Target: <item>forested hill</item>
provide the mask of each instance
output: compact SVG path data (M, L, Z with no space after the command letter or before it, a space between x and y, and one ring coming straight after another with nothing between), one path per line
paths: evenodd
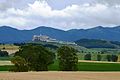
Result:
M120 48L120 42L116 41L108 41L104 40L92 39L81 39L74 42L80 46L83 46L87 48Z
M63 41L74 41L85 38L88 39L102 39L112 41L120 41L120 26L114 27L112 28L108 27L104 27L100 26L94 28L88 29L72 29L67 31L56 29L49 27L41 26L37 28L29 30L20 30L7 26L1 26L0 29L0 43L9 43L20 42L24 42L31 41L34 34L35 35L41 35L39 34L50 36L52 38Z

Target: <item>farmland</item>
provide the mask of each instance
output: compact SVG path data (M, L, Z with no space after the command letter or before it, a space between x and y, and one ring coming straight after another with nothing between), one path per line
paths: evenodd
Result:
M106 57L106 55L109 53L105 54L107 53L103 54L99 54L103 56L102 57L101 61L96 61L97 59L96 57L99 51L100 53L100 50L96 49L89 49L83 48L76 46L72 46L75 47L77 48L75 49L79 48L77 49L82 49L83 51L83 53L78 53L78 57L79 61L78 68L79 71L120 71L120 63L118 62L107 62ZM7 57L0 57L0 71L9 71L9 70L12 66L12 64L10 62L11 56ZM0 49L7 51L8 50L9 54L10 52L10 54L15 52L18 51L19 47L11 44L8 44L4 45L0 45ZM52 64L48 67L49 69L49 71L59 71L59 68L58 61L54 61L56 62ZM84 60L85 53L86 55L87 53L91 53L92 54L91 59L93 61L88 61ZM9 51L10 49L12 52ZM57 46L59 45L58 43Z
M118 62L108 62L106 59L106 55L110 54L109 53L99 54L102 56L101 61L96 61L97 59L97 53L98 55L100 51L104 49L88 49L77 46L72 46L75 47L77 49L82 49L83 51L83 53L77 53L78 55L79 62L78 67L78 71L120 71L120 63ZM0 57L0 71L8 71L13 67L10 61L11 57L11 56L7 57ZM19 47L20 46L16 46L11 44L8 44L4 45L0 45L0 49L6 51L8 51L10 55L15 52L18 51ZM54 61L56 62L52 64L48 67L49 69L49 71L59 71L59 66L58 61ZM84 60L85 53L86 54L87 54L90 53L91 55L91 60L93 61L88 61ZM56 45L55 43L55 46L61 46L58 44ZM105 49L108 50L112 50L110 49ZM44 44L46 43L41 43ZM49 46L51 46L50 44Z
M0 73L0 80L120 80L120 72L34 72L20 73L10 73L2 72L4 73Z
M3 44L5 45L0 45L0 49L4 49L3 48L7 50L14 50L19 48L19 47L12 44Z
M5 51L6 51L10 54L14 53L19 50L19 46L16 46L12 44L3 44L5 45L0 45L0 50Z
M91 62L93 61L79 61L78 68L79 71L120 71L120 63L112 62L105 62L99 61L101 62L95 61ZM0 65L1 63L0 67L0 71L8 71L13 67L11 63L8 61L0 61ZM49 69L49 71L59 71L59 66L57 61L53 64L52 64L48 67Z
M120 71L119 73L120 69L120 63L118 62L109 62L104 60L102 61L89 61L84 60L84 55L91 52L92 56L91 60L96 60L95 54L99 52L100 51L89 49L83 49L87 52L85 53L78 53L79 62L78 65L78 71L74 72L65 72L59 71L59 69L60 71L58 62L56 59L54 63L48 66L48 71L46 72L23 72L21 73L7 72L13 68L13 64L11 64L10 60L12 56L6 57L0 57L0 80L27 80L25 79L34 80L39 80L37 79L44 80L57 80L55 79L62 80L119 80L120 78ZM18 50L19 47L17 46L12 46L6 45L8 46L3 50L14 50L12 51ZM106 56L106 54L102 54L100 55ZM9 46L9 49L8 47Z
M116 63L102 62L95 62L97 61L92 62L84 61L80 61L78 64L78 71L120 71L120 63ZM49 66L49 70L52 71L58 71L59 70L59 66L57 60L55 63Z

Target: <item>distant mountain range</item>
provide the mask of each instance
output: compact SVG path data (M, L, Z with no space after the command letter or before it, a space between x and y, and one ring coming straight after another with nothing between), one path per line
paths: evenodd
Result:
M41 26L37 28L29 30L20 30L7 26L1 26L0 29L0 43L8 43L23 42L31 41L34 34L35 35L41 35L39 34L50 36L50 37L58 40L67 41L74 41L85 38L88 39L102 39L112 41L120 41L120 26L114 27L113 28L107 27L98 26L98 27L87 29L73 29L66 31L61 30L52 28L50 27Z

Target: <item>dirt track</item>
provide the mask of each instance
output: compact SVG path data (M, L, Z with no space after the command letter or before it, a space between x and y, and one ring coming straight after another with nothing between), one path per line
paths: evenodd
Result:
M0 80L120 80L120 72L35 72L21 73L15 73L4 72L0 73Z

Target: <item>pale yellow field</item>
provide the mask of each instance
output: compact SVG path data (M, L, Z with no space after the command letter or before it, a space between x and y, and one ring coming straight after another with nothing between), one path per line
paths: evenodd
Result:
M92 62L97 63L120 63L120 62L115 62L103 61L96 61L84 60L78 60L78 62L89 62L94 63Z
M6 48L4 49L11 50L18 49L19 47L11 44L8 44L4 45L0 45L0 49Z
M33 72L19 73L15 73L4 72L0 73L0 80L120 80L120 72Z
M13 44L9 45L11 44L7 44L5 45L0 45L0 50L5 51L6 51L10 54L14 53L19 50L19 46L11 45ZM6 49L3 49L4 48Z
M93 61L81 60L77 61L80 62L89 62L102 63L120 63L120 62L114 62L102 61ZM1 62L0 60L0 66L3 65L14 65L10 62L12 61L6 61L2 60Z
M120 62L113 62L101 61L89 61L83 60L79 60L79 62L89 62L102 63L120 63ZM2 60L1 62L0 60L0 66L5 65L14 65L10 62L12 61L6 61Z
M3 50L1 51L6 51L10 54L12 54L18 51L19 51L19 49L13 50L9 50L5 49L7 50Z
M14 65L10 62L12 61L0 61L0 66L9 65Z

